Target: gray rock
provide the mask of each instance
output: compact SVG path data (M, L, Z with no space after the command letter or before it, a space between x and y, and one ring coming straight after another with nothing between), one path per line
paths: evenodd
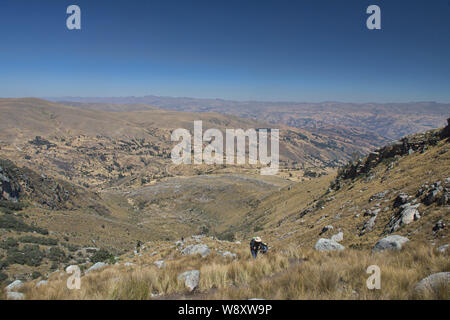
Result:
M363 226L361 233L360 231L360 236L364 235L365 233L369 232L373 229L375 225L375 221L377 217L378 216L373 216L368 220L367 220Z
M159 268L161 268L165 267L165 261L163 260L159 260L153 263Z
M387 191L380 192L373 195L369 198L369 202L371 202L375 200L380 200L384 199L389 192L389 190L385 190Z
M185 286L191 291L192 291L197 288L199 283L200 277L200 272L197 270L193 270L191 271L187 271L181 274L179 274L177 278L184 281Z
M231 251L226 251L223 253L222 254L223 257L228 257L234 259L236 258L236 254L234 253L229 252Z
M9 285L5 287L5 291L9 292L12 291L19 289L24 285L22 281L20 280L16 280L10 284Z
M188 255L201 254L202 258L203 257L207 256L210 252L210 250L207 245L203 244L198 244L194 245L190 245L183 249L181 252L183 255Z
M131 266L135 266L137 264L129 262L125 262L124 265L125 266L129 266L127 267Z
M429 292L438 292L441 287L443 286L449 289L450 281L450 272L439 272L441 273L436 273L429 276L423 279L416 284L414 288L414 293L419 295L423 295Z
M405 243L409 241L409 239L408 238L397 235L391 235L382 239L377 242L372 250L374 252L380 252L386 250L400 250Z
M438 248L438 251L442 253L445 253L448 249L449 247L450 249L450 244L445 244L447 245L443 245Z
M102 262L97 262L86 271L85 274L87 274L92 271L100 269L106 266L107 266L107 264Z
M21 300L25 299L25 295L22 293L16 292L12 292L8 291L7 294L7 299L12 300Z
M340 232L336 234L331 237L330 240L337 242L339 242L343 240L343 232Z
M343 250L346 248L345 247L335 241L328 239L320 238L316 243L314 248L319 251L336 251Z

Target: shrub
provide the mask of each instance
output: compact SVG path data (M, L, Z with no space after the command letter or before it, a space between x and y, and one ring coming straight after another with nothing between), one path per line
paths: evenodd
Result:
M0 248L4 249L8 249L18 247L19 244L17 240L13 238L8 238L0 243Z
M0 283L6 280L7 278L8 280L8 277L5 273L1 272L0 273Z
M230 232L225 232L223 233L218 235L217 238L221 240L231 241L229 242L231 242L235 240L235 236L234 233Z
M67 259L66 255L64 251L58 247L52 247L49 252L47 256L49 260L54 261L52 262L62 263L67 261Z
M9 264L5 261L0 261L0 270L1 270L5 269L8 265Z
M47 246L53 245L57 245L58 243L59 242L55 239L42 237L30 236L24 236L19 238L19 241L23 243L33 243L43 245L49 245Z
M10 249L7 253L8 255L5 261L9 264L17 264L33 266L39 266L44 258L45 254L40 250L38 245L25 245L21 250L14 248Z
M115 259L113 254L112 254L108 251L107 250L102 248L91 256L90 258L91 262L95 263L100 262L106 262L111 264L115 263Z
M78 246L70 244L71 243L62 243L62 246L66 247L70 252L74 252L78 250L79 248Z
M31 226L18 219L11 215L1 215L0 218L0 228L3 228L9 230L13 230L21 232L36 232L41 234L46 235L48 234L48 230L40 228L36 226Z
M3 208L8 209L13 211L17 211L22 210L27 205L21 202L14 202L6 200L0 200L0 207Z

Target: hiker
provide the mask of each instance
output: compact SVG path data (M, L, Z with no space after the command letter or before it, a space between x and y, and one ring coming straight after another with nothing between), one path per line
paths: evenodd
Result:
M250 250L253 257L254 258L256 258L259 250L260 252L264 254L265 253L268 251L268 247L266 244L262 243L262 241L260 237L254 237L250 242Z

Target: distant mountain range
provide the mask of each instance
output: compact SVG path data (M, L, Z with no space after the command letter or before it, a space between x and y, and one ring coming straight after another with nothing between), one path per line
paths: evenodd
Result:
M154 107L169 110L195 112L215 112L225 114L230 114L245 118L251 118L265 121L269 123L301 128L316 132L340 135L345 134L354 138L360 138L367 137L372 140L376 146L380 146L389 141L397 139L403 136L444 126L445 120L450 114L450 104L433 102L381 103L361 103L327 102L316 103L296 102L239 101L234 101L218 99L202 99L182 97L162 97L150 95L141 97L93 97L89 98L71 97L48 98L53 101L64 101L64 103L83 108L111 111L130 111L147 110Z

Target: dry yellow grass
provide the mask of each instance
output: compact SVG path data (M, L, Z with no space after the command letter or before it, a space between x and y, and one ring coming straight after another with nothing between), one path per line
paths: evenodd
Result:
M349 249L339 252L320 252L309 249L300 250L292 246L279 250L275 248L266 255L261 255L256 259L252 259L245 245L238 246L231 243L213 241L208 239L207 243L213 250L205 259L200 256L183 256L168 244L159 243L161 250L159 255L151 256L146 253L134 260L137 264L133 266L110 266L82 277L80 290L68 290L66 284L68 275L59 273L52 276L47 285L36 288L36 281L26 283L20 291L24 293L27 299L131 299L135 300L156 299L246 299L255 297L269 299L450 299L448 285L437 292L430 292L423 296L415 296L413 290L414 285L423 278L433 273L450 271L450 260L447 253L439 252L429 245L421 242L411 242L400 251L396 251L373 254L368 250ZM200 271L200 286L193 292L189 292L177 277L182 272L196 269ZM378 265L381 270L381 290L367 290L366 282L369 275L366 270L369 265ZM238 256L235 260L222 257L213 249L225 246L233 249ZM166 268L158 269L152 262L162 257L166 257Z

